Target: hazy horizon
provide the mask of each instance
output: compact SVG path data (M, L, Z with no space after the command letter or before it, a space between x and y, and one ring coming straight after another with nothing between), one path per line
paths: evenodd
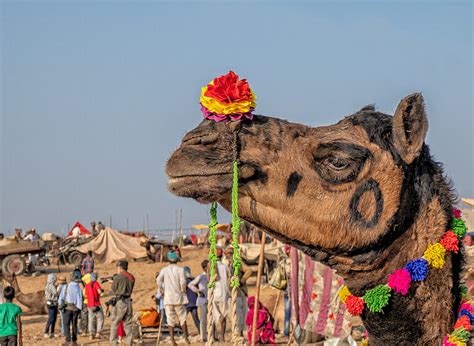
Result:
M474 197L474 161L472 87L472 1L450 2L395 1L387 2L253 2L25 2L3 1L0 5L1 34L0 210L1 232L10 233L17 227L59 232L79 221L88 227L91 220L108 222L111 215L114 227L124 229L129 219L129 229L142 229L148 213L149 228L175 228L175 210L183 208L183 227L208 222L208 208L191 200L174 197L167 190L164 168L167 158L179 144L183 135L200 122L199 89L213 78L231 69L249 81L257 96L257 114L271 115L314 126L334 123L370 103L375 103L377 109L392 114L401 98L418 90L424 94L430 126L426 140L436 160L442 161L460 197ZM219 208L220 221L228 222L231 218Z

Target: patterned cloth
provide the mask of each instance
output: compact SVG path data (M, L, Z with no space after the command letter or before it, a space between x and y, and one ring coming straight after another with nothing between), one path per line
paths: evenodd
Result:
M94 270L94 260L92 257L86 256L82 262L82 274L92 273Z
M342 337L350 334L350 316L346 311L345 304L336 299L338 290L342 286L344 282L342 278L336 275L332 269L318 262L313 261L311 258L295 248L290 248L291 272L290 289L292 310L291 311L293 323L299 325L302 329L323 335L327 337Z

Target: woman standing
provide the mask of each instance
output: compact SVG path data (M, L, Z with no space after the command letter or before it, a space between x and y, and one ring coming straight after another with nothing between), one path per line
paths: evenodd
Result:
M58 309L58 294L55 285L57 279L55 274L49 274L47 278L47 282L45 288L45 296L47 304L48 315L48 319L46 324L44 338L51 338L56 337L54 331L57 317Z

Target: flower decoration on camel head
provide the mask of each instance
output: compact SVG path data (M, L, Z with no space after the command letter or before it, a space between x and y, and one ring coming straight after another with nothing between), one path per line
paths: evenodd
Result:
M243 119L250 119L254 118L252 113L256 106L256 96L245 79L240 79L232 70L228 73L216 78L203 88L202 87L200 100L202 113L205 118L218 122L225 121L233 121Z

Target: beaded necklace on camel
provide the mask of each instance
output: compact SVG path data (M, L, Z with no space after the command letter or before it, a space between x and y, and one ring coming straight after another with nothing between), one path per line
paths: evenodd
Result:
M447 252L452 252L457 253L459 250L459 243L466 233L467 228L464 222L461 218L461 211L458 209L454 209L450 225L450 229L444 233L439 242L429 245L422 257L409 261L405 267L400 269L396 269L393 273L389 275L387 284L381 284L369 290L361 297L357 297L350 292L347 286L343 286L338 293L340 299L346 306L349 313L354 316L360 315L366 307L369 311L377 313L382 312L383 308L387 305L392 294L397 294L406 295L412 282L421 281L425 281L428 275L429 267L436 269L442 269L445 264L445 256ZM462 286L461 295L462 299L454 329L452 333L445 336L443 340L443 346L466 346L470 336L470 332L474 323L474 306L466 301L466 288Z

